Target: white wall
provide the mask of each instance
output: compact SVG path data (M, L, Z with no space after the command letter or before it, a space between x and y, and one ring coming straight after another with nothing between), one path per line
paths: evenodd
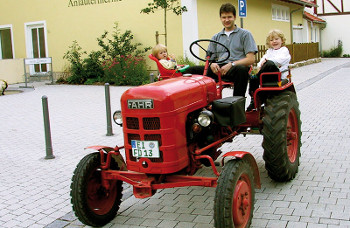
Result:
M184 56L188 57L191 61L198 62L192 55L189 50L189 47L192 42L198 39L198 25L197 4L197 0L181 0L182 6L186 6L186 7L188 11L183 13L182 16L182 22L183 40L183 44ZM197 56L199 51L197 46L193 50Z
M335 16L323 16L322 19L326 20L327 24L326 28L321 31L322 50L328 50L332 48L337 46L339 40L343 41L343 54L350 54L350 31L348 27L350 23L350 15L339 15Z

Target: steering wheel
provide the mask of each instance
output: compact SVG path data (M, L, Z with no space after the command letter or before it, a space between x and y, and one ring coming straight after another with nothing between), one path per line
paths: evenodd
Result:
M213 60L208 60L212 63L220 63L224 62L229 59L230 55L230 50L224 45L219 42L215 41L216 40L206 39L198 39L200 40L193 41L190 46L190 53L196 58L202 61L206 62L207 60L200 57L196 55L193 51L193 46L196 45L201 49L205 51L206 55L207 56L215 53L207 53L209 52L198 43L205 42L209 42L209 44L212 43L218 44L218 45L223 47L224 49L224 51L220 52L215 52L218 53L227 53L227 57L219 61Z

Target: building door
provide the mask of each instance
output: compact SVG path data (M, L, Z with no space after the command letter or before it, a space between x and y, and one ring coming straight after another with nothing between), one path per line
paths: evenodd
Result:
M293 26L293 43L303 43L303 30L301 26Z
M27 48L27 54L28 58L43 58L47 57L46 32L45 23L41 22L43 23L37 22L39 23L30 23L26 24L26 30L27 36L26 40ZM30 74L38 74L45 73L49 70L47 64L36 64L31 66L30 67Z

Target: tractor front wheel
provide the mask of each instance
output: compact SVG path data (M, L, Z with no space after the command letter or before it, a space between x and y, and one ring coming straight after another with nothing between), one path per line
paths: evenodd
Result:
M252 169L249 163L244 160L230 160L225 164L218 180L218 183L215 194L214 209L214 215L215 227L220 228L232 228L230 227L242 228L249 227L252 219L254 206L254 177Z
M265 166L268 172L268 174L273 180L281 182L288 181L294 178L298 171L301 142L301 126L299 104L297 100L296 94L290 91L285 91L266 100L265 113L263 119L263 127L262 131L263 137L263 141L262 145L264 149L263 159L265 160Z
M115 216L120 206L122 195L122 181L114 180L112 181L108 181L109 187L107 190L102 183L101 171L101 164L100 153L96 152L97 153L88 154L80 161L75 170L72 178L71 189L71 200L75 214L82 223L91 226L103 226L112 220ZM112 156L110 168L114 170L119 170L118 164L114 157Z

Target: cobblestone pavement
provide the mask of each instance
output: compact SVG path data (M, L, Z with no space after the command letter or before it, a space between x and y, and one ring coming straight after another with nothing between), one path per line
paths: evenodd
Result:
M90 145L122 145L122 136L120 127L113 126L114 136L107 136L104 94L104 86L45 85L36 83L34 89L27 89L22 93L0 97L0 168L0 227L84 227L73 214L69 194L71 177L76 165L83 156L90 152L83 148ZM237 136L232 143L225 144L222 151L243 150L251 152L257 161L261 176L262 188L256 190L256 199L252 227L350 227L350 107L348 99L350 95L350 59L323 59L321 63L317 63L293 69L293 80L296 85L302 120L302 144L299 172L293 181L286 183L276 183L267 176L262 158L261 135ZM131 188L126 184L121 207L115 219L104 227L213 227L213 201L215 192L215 188L190 187L160 190L149 199L136 199L132 194ZM45 146L42 107L42 95L48 98L54 159L45 159ZM112 110L118 109L120 96L129 87L111 87ZM197 175L212 176L210 168L203 168ZM12 89L19 85L10 85Z

